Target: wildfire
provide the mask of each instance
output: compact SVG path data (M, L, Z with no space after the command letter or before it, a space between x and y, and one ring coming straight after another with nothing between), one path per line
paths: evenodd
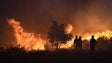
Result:
M14 34L16 38L17 45L20 45L20 47L24 47L25 49L29 51L32 50L45 50L44 44L45 45L46 45L46 41L42 39L41 38L41 34L37 34L37 38L34 34L35 33L30 33L24 32L24 29L22 27L20 22L16 21L13 19L9 19L8 22L14 30Z
M73 37L72 40L68 41L66 42L68 43L62 44L60 46L60 48L71 49L73 45ZM72 29L73 31L73 26L70 24L68 24L65 29L65 33L67 34L71 33Z
M86 40L84 39L89 40L90 40L92 35L94 35L96 40L97 38L102 37L103 37L103 36L108 38L108 39L112 37L112 30L108 30L110 29L100 32L92 33L87 33L81 36L83 37L82 40ZM73 46L74 42L73 44L74 38L72 38L72 40L67 42L66 44L61 44L60 48L64 48L69 49L73 48Z
M72 29L73 31L73 26L70 24L69 23L65 29L65 32L66 34L71 33Z
M14 29L14 35L16 38L16 44L13 45L20 45L20 47L24 47L27 51L36 50L46 50L44 49L49 48L50 50L54 50L54 48L56 47L52 46L53 45L46 40L43 40L41 36L41 34L37 34L25 32L22 26L21 27L21 23L18 21L13 20L15 19L8 19L8 22L10 26ZM90 40L92 34L93 35L94 35L96 39L99 37L104 36L108 38L112 37L112 30L105 30L105 31L93 33L87 33L83 35L82 36L83 41L85 39ZM74 38L71 38L73 39L69 41L68 40L66 44L63 44L59 43L61 44L60 47L60 48L71 49L72 48L74 44L73 45ZM74 27L70 24L69 23L65 29L65 33L71 33L71 32L73 28ZM47 47L46 46L47 44Z
M68 40L66 44L61 44L60 48L71 49L73 48L73 43L74 39L73 39L69 41Z
M103 31L102 32L92 33L87 33L83 35L83 39L85 39L89 40L91 37L91 35L94 35L95 36L95 40L96 39L103 36L107 37L109 39L111 36L112 38L112 30L108 30L110 29Z

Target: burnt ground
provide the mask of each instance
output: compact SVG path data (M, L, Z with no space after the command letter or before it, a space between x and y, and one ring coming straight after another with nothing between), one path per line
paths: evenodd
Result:
M43 51L31 52L25 53L27 52L20 52L22 53L18 52L1 52L0 55L0 63L36 63L34 62L39 63L110 63L110 62L112 63L112 52L108 51L101 52L97 52L93 53L81 51L67 50L59 50L51 52L49 51Z

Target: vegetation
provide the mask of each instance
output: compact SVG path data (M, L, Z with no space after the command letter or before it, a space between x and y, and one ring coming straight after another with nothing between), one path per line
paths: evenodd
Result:
M57 48L59 45L59 43L66 43L67 41L72 39L73 37L74 36L70 33L66 34L65 31L66 25L64 24L60 24L60 25L55 21L53 21L50 31L48 32L48 36L49 42L50 42L56 46Z
M11 47L5 50L2 49L4 48L0 48L0 62L3 63L12 62L10 63L15 63L19 62L20 63L28 62L32 63L31 62L43 63L50 62L48 63L52 62L51 63L57 62L56 63L62 62L61 63L65 62L64 63L68 62L67 63L71 62L69 63L75 63L73 62L77 63L81 63L79 62L83 63L87 63L85 62L90 63L92 62L95 63L99 62L98 63L100 62L103 63L103 62L105 63L112 62L111 58L112 56L112 49L111 51L112 47L112 38L109 39L105 37L99 37L97 40L98 44L97 47L99 47L100 52L95 52L94 54L90 54L89 52L74 50L65 50L67 49L52 51L53 52L49 51L34 51L26 52L23 46L21 49L19 46L17 46ZM89 42L86 40L84 40L84 45L89 45ZM102 49L106 50L102 52L101 49Z

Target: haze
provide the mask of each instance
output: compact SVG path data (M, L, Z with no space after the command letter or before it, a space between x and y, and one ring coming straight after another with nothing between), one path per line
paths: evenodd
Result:
M9 44L9 42L13 39L13 31L11 27L9 26L7 22L7 18L13 18L21 22L22 25L27 32L32 32L36 33L47 34L51 25L54 20L59 22L60 23L70 24L73 25L73 30L72 32L74 35L79 34L83 34L88 33L101 31L107 29L112 29L112 24L111 26L112 20L111 22L112 18L112 7L111 0L9 0L0 0L0 43L3 44Z

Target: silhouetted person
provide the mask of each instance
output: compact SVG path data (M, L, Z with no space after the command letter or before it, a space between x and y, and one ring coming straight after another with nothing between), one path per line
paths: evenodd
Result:
M79 39L76 34L76 38L74 40L74 45L77 49L81 49L82 47L82 40L80 35Z
M82 40L81 35L78 40L78 48L81 49L82 49Z
M78 39L77 34L74 40L74 45L77 49L78 47Z
M94 36L93 34L90 40L90 50L91 52L95 52L95 47L97 43L94 37Z

